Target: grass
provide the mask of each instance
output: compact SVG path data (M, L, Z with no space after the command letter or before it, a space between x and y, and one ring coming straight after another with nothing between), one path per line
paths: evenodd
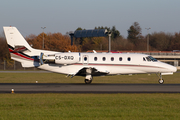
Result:
M19 94L15 93L13 94L0 94L0 120L38 120L76 120L120 120L118 119L125 120L163 120L180 120L180 94ZM84 83L84 78L80 77L68 78L64 75L53 73L0 73L0 83L35 83L36 80L40 83ZM155 75L139 74L141 75L131 75L133 76L125 75L113 76L99 77L95 77L92 84L95 83L158 83L158 77ZM180 74L176 73L173 75L167 76L163 76L165 83L179 83Z
M54 120L58 120L62 119L67 120L90 120L94 119L103 120L120 120L118 119L125 120L153 120L171 120L175 119L180 120L180 94L0 94L1 99L0 106L0 120L11 120L9 119L18 120L50 120L48 119Z
M65 75L54 73L0 73L0 83L34 83L37 81L40 83L84 83L84 77L82 77L76 76L72 78L68 77ZM138 74L136 75L122 75L108 76L98 77L94 77L92 84L95 83L158 83L158 79L160 79L154 74L149 75L147 74ZM174 73L174 75L167 75L163 76L164 81L165 79L165 84L168 83L180 83L179 77L180 79L180 73Z

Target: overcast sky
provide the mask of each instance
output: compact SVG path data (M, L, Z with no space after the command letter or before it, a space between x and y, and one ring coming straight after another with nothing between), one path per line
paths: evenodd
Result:
M32 34L36 34L37 35L43 31L40 27L46 27L45 33L50 32L52 33L57 32L64 34L69 31L75 31L79 27L87 29L94 29L95 26L104 26L110 27L115 26L118 31L125 37L127 37L127 31L131 25L135 22L139 23L142 30L142 34L144 35L148 34L146 28L152 27L149 31L150 33L155 32L160 32L160 31L173 33L176 32L180 32L180 0L2 0L0 3L0 31L2 34L3 26L14 26L18 28L21 33L25 36Z

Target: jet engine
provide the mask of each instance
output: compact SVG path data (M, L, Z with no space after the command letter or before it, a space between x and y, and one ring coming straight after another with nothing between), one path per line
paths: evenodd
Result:
M63 64L72 64L76 63L80 61L80 53L71 53L67 52L65 53L50 54L44 55L46 54L41 53L40 58L40 60L41 64L48 63Z

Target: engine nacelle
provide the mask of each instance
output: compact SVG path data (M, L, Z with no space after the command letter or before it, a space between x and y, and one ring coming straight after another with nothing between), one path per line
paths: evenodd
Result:
M74 53L76 52L72 53L67 52L65 53L50 54L46 54L42 53L40 55L40 61L41 65L45 63L49 63L62 64L71 64L76 63L80 61L80 53Z
M55 63L58 64L71 64L76 63L80 61L80 53L57 53L59 54L55 54Z

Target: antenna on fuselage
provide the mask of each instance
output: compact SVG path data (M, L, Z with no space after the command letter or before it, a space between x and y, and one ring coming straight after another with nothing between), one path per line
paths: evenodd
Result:
M93 53L97 53L94 49L93 52Z

